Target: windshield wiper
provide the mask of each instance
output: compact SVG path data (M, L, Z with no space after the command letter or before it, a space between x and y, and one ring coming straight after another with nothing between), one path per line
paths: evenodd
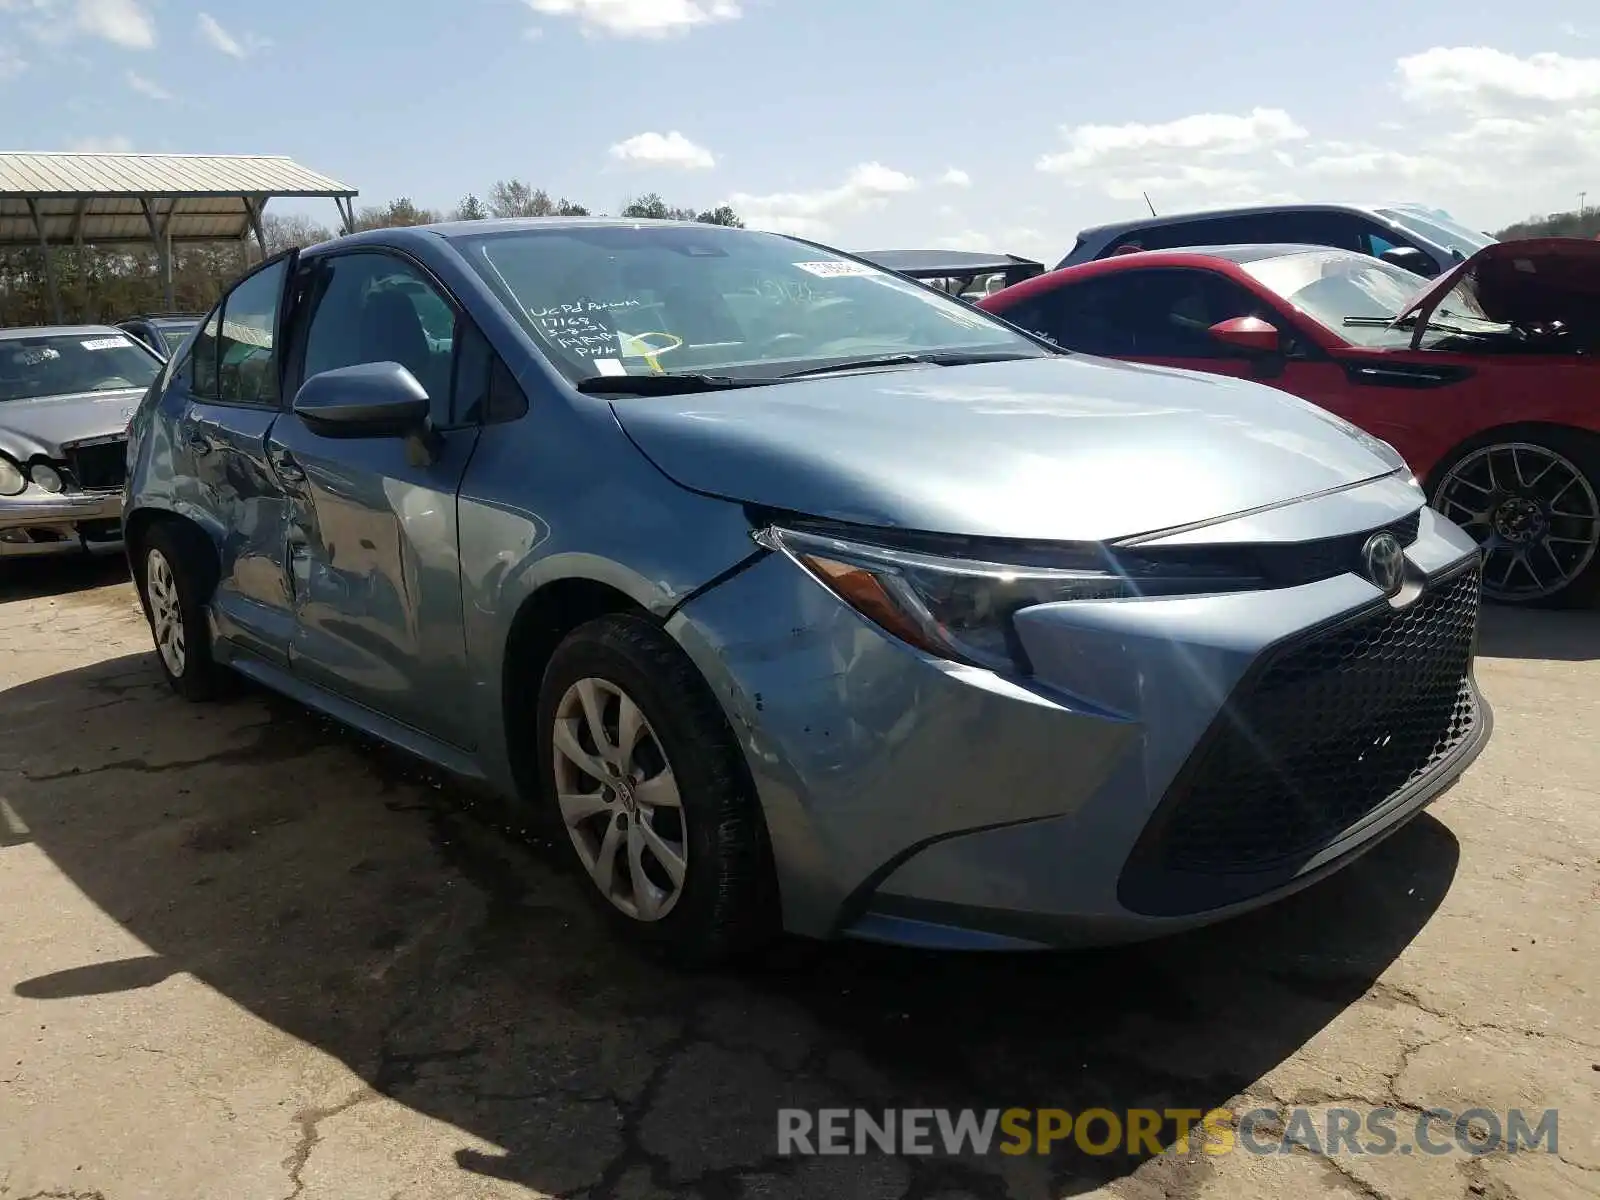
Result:
M630 396L661 396L761 386L774 382L769 379L751 378L747 379L697 373L669 373L656 375L630 375L626 376L604 375L586 377L577 381L574 385L579 392L594 395L612 394Z
M1342 319L1342 325L1346 327L1387 327L1395 322L1395 317L1385 317L1347 316ZM1409 318L1407 324L1413 319Z
M794 379L860 369L917 364L952 366L978 363L1007 361L1035 357L1049 357L1045 354L1036 355L1019 353L1015 351L979 351L975 352L910 352L860 357L786 373L778 377L784 379Z

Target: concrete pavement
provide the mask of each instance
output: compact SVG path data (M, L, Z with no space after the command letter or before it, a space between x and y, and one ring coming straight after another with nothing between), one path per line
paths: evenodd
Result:
M1600 1195L1600 615L1488 613L1480 674L1498 717L1495 741L1454 792L1356 867L1268 912L1170 942L1095 954L1017 958L920 956L858 946L785 949L739 973L693 978L661 971L612 941L554 851L504 836L492 803L286 703L254 692L220 706L189 706L164 688L130 587L112 563L9 573L0 596L0 1199L113 1200L472 1200L553 1195L632 1200L674 1196L789 1198L1123 1197L1234 1200L1276 1196L1524 1200ZM1065 1145L1054 1156L778 1158L774 1148L778 1107L1185 1108L1395 1107L1406 1121L1427 1107L1560 1109L1560 1153L1092 1156Z

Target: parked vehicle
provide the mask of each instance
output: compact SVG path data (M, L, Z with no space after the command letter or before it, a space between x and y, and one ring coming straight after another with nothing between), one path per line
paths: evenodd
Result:
M121 514L126 462L126 428L139 398L155 379L162 363L153 353L115 328L104 326L0 328L0 558L107 552L121 550Z
M131 317L119 323L118 328L136 338L163 358L170 357L199 323L200 314L179 314L158 313Z
M860 252L859 257L897 273L923 282L957 297L973 301L1000 289L1042 274L1045 269L1041 263L1011 255L956 251L885 250Z
M1485 594L1505 604L1588 605L1600 595L1600 408L1600 245L1577 238L1492 244L1429 286L1399 268L1350 252L1300 246L1247 246L1136 254L1061 271L987 298L982 307L1080 352L1256 379L1312 401L1395 446L1426 486L1433 506L1457 521L1485 548Z
M1310 244L1342 249L1379 258L1425 277L1435 277L1496 240L1490 236L1464 227L1439 210L1413 204L1374 207L1334 204L1298 204L1249 207L1148 217L1084 230L1058 267L1073 266L1129 252L1203 246L1258 244Z
M594 898L631 935L684 961L704 962L757 943L777 929L933 946L1007 948L1137 939L1212 921L1269 902L1341 867L1416 814L1478 755L1492 723L1472 674L1479 587L1476 544L1430 509L1395 451L1325 412L1266 387L1082 359L852 256L782 236L696 224L564 219L373 230L272 260L235 284L142 405L133 423L127 544L164 673L181 695L204 700L235 670L453 771L487 780L569 846ZM452 314L448 347L434 349L422 300Z

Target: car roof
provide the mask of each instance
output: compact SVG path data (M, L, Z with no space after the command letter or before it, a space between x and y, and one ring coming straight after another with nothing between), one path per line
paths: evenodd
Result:
M1156 256L1200 256L1220 259L1238 264L1243 264L1275 258L1307 253L1340 253L1355 257L1370 257L1355 251L1315 244L1272 243L1265 244L1201 245L1189 247L1174 247L1119 256L1104 261L1117 261L1123 258L1149 261Z
M21 338L96 335L108 335L123 336L125 331L109 325L60 325L48 326L0 328L0 340L12 340Z
M155 324L187 322L194 322L200 320L203 314L173 313L163 313L159 314L135 314L123 319L123 323L135 321L145 321Z
M1189 223L1193 221L1290 213L1318 213L1335 212L1368 214L1375 211L1375 206L1338 203L1299 203L1245 206L1233 208L1190 211L1093 226L1080 231L1080 237L1115 235L1142 229L1155 228ZM1388 207L1405 208L1409 206L1396 204Z

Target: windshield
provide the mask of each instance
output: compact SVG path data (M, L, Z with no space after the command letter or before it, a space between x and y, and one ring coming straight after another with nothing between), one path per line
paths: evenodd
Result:
M0 402L104 390L146 388L153 382L162 365L158 358L132 338L120 333L90 331L78 334L0 337Z
M1457 254L1463 259L1468 258L1488 245L1495 244L1496 239L1482 233L1471 230L1453 221L1444 213L1433 210L1379 209L1379 214L1421 237Z
M197 322L189 322L181 324L164 324L157 327L160 335L166 346L166 351L169 355L177 351L186 337L194 328Z
M1279 296L1356 345L1383 347L1409 344L1410 334L1378 326L1347 325L1347 319L1390 321L1399 315L1426 285L1416 274L1368 256L1334 250L1286 255L1241 264L1243 270Z
M604 376L704 373L763 381L812 365L905 355L974 353L981 356L1044 357L1052 352L1006 328L984 313L876 267L779 235L712 227L572 226L466 236L455 241L458 248L532 333L553 363L572 381Z

